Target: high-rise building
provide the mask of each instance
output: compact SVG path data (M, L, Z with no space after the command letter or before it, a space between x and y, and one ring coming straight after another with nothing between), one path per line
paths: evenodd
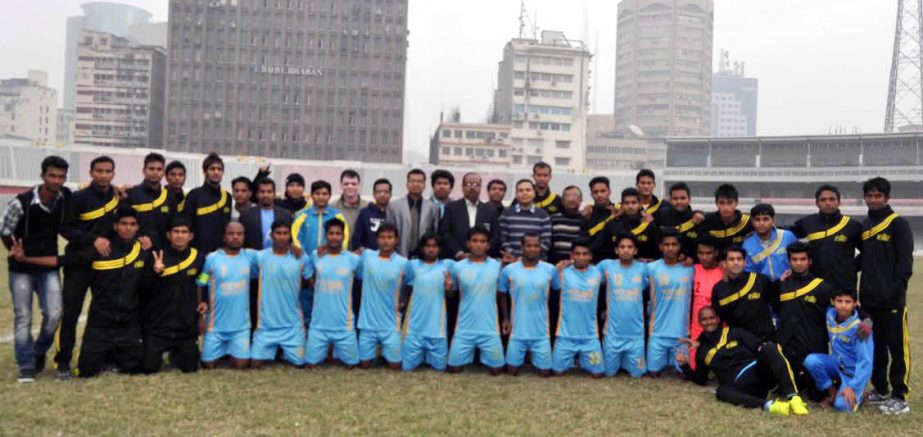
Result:
M128 39L104 32L84 31L78 49L78 59L76 75L76 89L74 141L79 144L90 144L99 146L163 148L163 134L166 56L164 48L155 46L137 46L130 43Z
M712 102L711 135L719 137L740 137L756 135L757 117L758 78L745 77L743 63L738 61L731 65L727 51L722 50L719 65L719 71L714 75L712 83Z
M325 160L344 159L377 162L400 162L402 157L404 99L407 40L407 0L356 1L334 0L315 1L295 0L237 0L211 1L207 7L197 0L171 0L170 5L166 144L172 150L195 151Z
M128 38L133 44L140 45L167 47L168 22L152 22L150 23L143 23L132 26L129 31Z
M633 124L640 127L648 137L708 135L710 128L714 0L622 0L618 6L615 95L616 130L623 131Z
M66 28L65 67L63 91L63 110L74 110L77 55L77 47L81 39L81 32L85 30L111 33L117 36L128 37L132 26L147 23L153 16L147 11L134 6L110 2L101 1L81 4L83 15L68 18Z
M662 138L652 139L645 138L643 132L636 128L631 128L625 131L615 131L615 120L613 114L592 114L587 116L586 161L586 168L592 170L638 169L645 168L659 169L665 167L666 145Z
M58 109L57 116L57 124L56 145L70 145L74 143L75 114L73 110L62 109Z
M440 165L488 165L509 166L510 160L509 152L510 146L510 125L504 124L441 122L431 140L430 147L430 163Z
M511 125L510 139L511 143L510 160L512 166L530 166L539 161L545 161L555 168L570 171L581 171L584 167L584 144L588 104L589 72L591 55L582 41L568 40L562 32L542 31L541 39L516 38L507 43L502 60L499 65L497 88L494 97L494 123Z
M27 78L17 78L0 80L0 135L16 137L30 140L36 145L43 146L55 144L57 132L57 91L47 86L47 73L39 70L29 70Z

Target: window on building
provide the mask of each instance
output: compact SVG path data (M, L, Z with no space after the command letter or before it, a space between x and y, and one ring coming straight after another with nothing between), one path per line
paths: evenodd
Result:
M445 130L443 130L443 132L442 136L445 138L450 138L452 133L452 131L447 129Z
M449 147L442 147L442 155L449 155L451 152L451 148Z
M461 147L455 147L454 150L454 155L459 156L460 156L464 153L463 152Z
M569 166L570 164L570 158L562 157L556 157L555 160L555 165L558 166Z
M556 148L559 149L569 149L570 147L570 141L565 141L560 140L556 141Z

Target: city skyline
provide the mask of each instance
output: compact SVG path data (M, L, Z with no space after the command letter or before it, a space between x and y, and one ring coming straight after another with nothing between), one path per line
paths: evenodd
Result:
M895 0L872 4L860 0L800 2L791 0L772 2L717 0L716 4L714 52L725 48L747 64L747 74L760 79L759 135L825 134L834 126L854 127L866 133L882 131L893 35ZM430 137L438 122L439 113L459 106L463 121L482 121L487 117L504 44L519 33L519 0L458 2L410 0L404 147L406 152L411 150L426 155ZM10 8L17 12L0 17L0 34L5 42L0 47L0 57L16 60L0 65L0 77L21 77L28 68L49 71L49 84L58 89L63 81L64 47L66 17L80 14L80 1L51 0L39 3L14 0ZM550 0L526 1L528 15L537 15L539 30L559 30L585 41L594 55L590 113L613 112L616 1L587 1L585 14L582 2L561 3ZM167 16L167 1L128 0L123 2L152 12L152 21L164 21Z

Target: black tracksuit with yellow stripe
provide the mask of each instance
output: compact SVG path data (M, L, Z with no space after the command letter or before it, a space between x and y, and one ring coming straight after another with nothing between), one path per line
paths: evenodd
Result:
M771 305L775 304L777 298L768 279L761 274L744 272L736 278L719 281L713 288L712 305L721 319L730 327L744 329L755 335L763 341L771 341L775 339L775 329L771 314Z
M660 213L660 225L665 228L673 228L680 234L681 252L685 256L694 260L697 259L697 246L696 242L699 237L700 228L692 219L694 211L688 208L683 211L679 211L672 208L664 208Z
M155 250L170 245L166 240L166 234L170 220L176 212L177 202L173 194L165 187L154 189L143 180L142 183L128 190L127 195L128 201L137 214L139 223L139 235L146 236L150 239Z
M740 246L749 234L753 230L749 214L742 213L738 210L730 223L725 223L718 212L707 213L701 227L701 234L713 237L717 242L719 251L731 245L735 245Z
M186 196L183 215L188 218L193 225L194 238L191 245L196 248L205 256L218 248L222 245L225 228L230 221L232 200L230 194L220 187L214 187L206 183L190 191Z
M893 211L889 205L879 210L871 210L862 225L860 267L862 272L859 289L859 298L862 309L870 315L874 323L873 336L875 345L872 382L876 390L882 394L890 392L897 399L905 399L909 389L909 379L910 361L908 341L906 298L908 283L912 274L913 256L913 235L908 221Z
M593 237L592 249L595 260L613 259L617 258L615 251L616 246L615 241L620 234L634 234L638 242L637 258L651 260L661 259L662 255L659 249L659 229L654 221L645 222L642 215L629 216L624 213L619 219L608 222L600 232Z
M862 226L860 222L842 214L838 211L833 214L814 213L797 220L790 229L799 239L807 239L812 260L811 270L813 274L830 282L841 288L857 291L857 264L854 259L856 251L861 245Z
M826 312L831 303L831 299L839 287L830 281L816 276L809 272L798 274L793 272L791 276L781 283L779 302L780 325L777 334L777 339L787 357L800 368L806 356L812 353L828 353L828 337L826 321Z

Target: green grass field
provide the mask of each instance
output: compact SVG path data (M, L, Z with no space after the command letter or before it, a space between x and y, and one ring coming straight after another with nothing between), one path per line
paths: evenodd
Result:
M349 371L336 367L313 371L277 367L256 371L215 370L186 376L174 371L154 376L105 375L93 380L56 383L48 370L33 384L17 385L12 341L12 313L4 261L0 270L4 291L0 299L0 366L0 435L116 434L120 435L155 434L377 434L627 434L752 435L763 433L794 435L872 434L877 435L919 435L923 429L923 404L912 403L913 413L897 417L883 416L869 408L852 417L813 408L807 417L776 417L719 403L714 398L713 387L703 388L673 379L635 380L625 377L595 381L581 373L547 380L533 375L491 377L477 368L456 376L427 371L405 374L382 369ZM921 363L923 321L913 313L910 320L913 362ZM916 277L911 284L911 310L917 310L923 279ZM919 366L913 369L911 384L923 381Z

